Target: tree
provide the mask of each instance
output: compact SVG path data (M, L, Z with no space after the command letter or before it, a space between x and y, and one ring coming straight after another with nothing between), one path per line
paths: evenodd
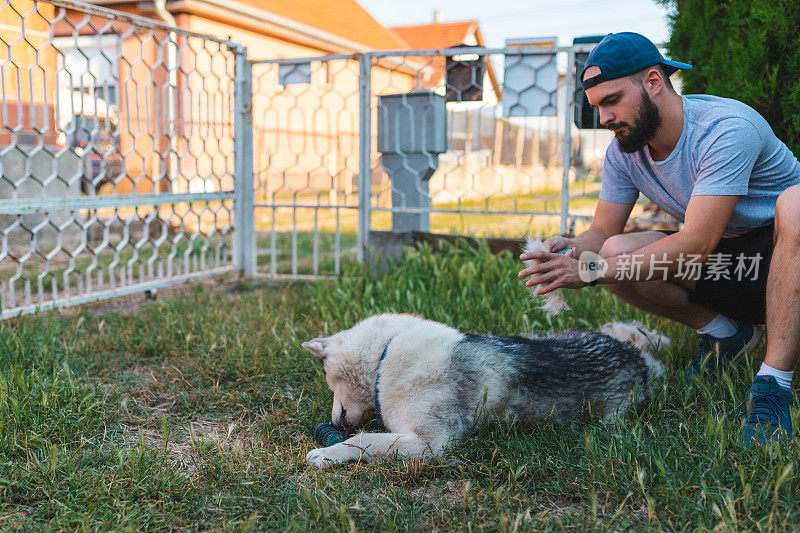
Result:
M676 60L692 63L694 69L681 72L684 94L704 93L737 99L753 107L768 121L775 133L796 155L800 156L800 0L655 0L671 9L671 35L666 47L670 56Z

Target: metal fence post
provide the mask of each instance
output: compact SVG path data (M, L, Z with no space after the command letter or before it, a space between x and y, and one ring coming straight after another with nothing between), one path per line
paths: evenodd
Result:
M235 211L235 263L242 276L246 278L254 277L256 273L256 251L254 201L253 150L252 85L252 66L247 56L247 47L240 46L234 50L235 58L234 91L235 95L234 142L234 170L236 198Z
M358 58L359 62L359 155L358 192L359 207L357 244L359 261L364 262L369 237L371 208L370 204L372 183L371 172L371 156L372 138L371 115L371 56L367 54L360 54Z
M574 48L569 48L565 84L565 109L563 143L563 172L561 197L560 227L559 232L562 236L567 233L568 228L569 206L569 178L572 159L571 148L571 132L575 101L574 87L575 65L575 52Z

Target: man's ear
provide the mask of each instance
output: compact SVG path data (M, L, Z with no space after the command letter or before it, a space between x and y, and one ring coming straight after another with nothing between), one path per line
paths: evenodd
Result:
M650 68L646 73L642 83L643 87L646 87L650 89L648 93L654 95L664 89L664 77L658 68Z
M325 348L328 338L316 338L309 341L304 342L301 346L306 349L310 352L315 356L319 358L324 358L325 356L324 352Z

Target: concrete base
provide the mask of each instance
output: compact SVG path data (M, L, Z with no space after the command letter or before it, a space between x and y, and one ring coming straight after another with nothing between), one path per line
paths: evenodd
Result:
M525 239L489 238L481 239L455 235L446 235L415 231L402 232L396 231L370 231L368 256L370 264L380 272L391 271L393 266L402 258L406 247L413 247L420 243L429 243L434 250L440 251L443 241L453 245L458 241L465 241L471 246L476 248L482 243L488 246L491 253L496 254L508 249L514 255L521 253Z
M426 232L430 230L429 213L431 206L431 200L429 190L429 180L438 166L438 155L415 153L405 154L383 153L381 159L381 165L391 181L393 208L419 208L424 212L411 213L393 212L392 219L392 227L394 231L419 231Z

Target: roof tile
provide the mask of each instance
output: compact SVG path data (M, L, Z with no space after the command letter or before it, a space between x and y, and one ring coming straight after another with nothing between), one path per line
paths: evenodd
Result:
M463 44L468 36L472 28L477 25L477 21L458 21L460 22L442 23L394 27L391 29L398 35L412 48L443 48L455 46Z
M250 5L293 20L351 40L375 49L408 49L407 44L396 34L382 25L354 0L241 0Z

